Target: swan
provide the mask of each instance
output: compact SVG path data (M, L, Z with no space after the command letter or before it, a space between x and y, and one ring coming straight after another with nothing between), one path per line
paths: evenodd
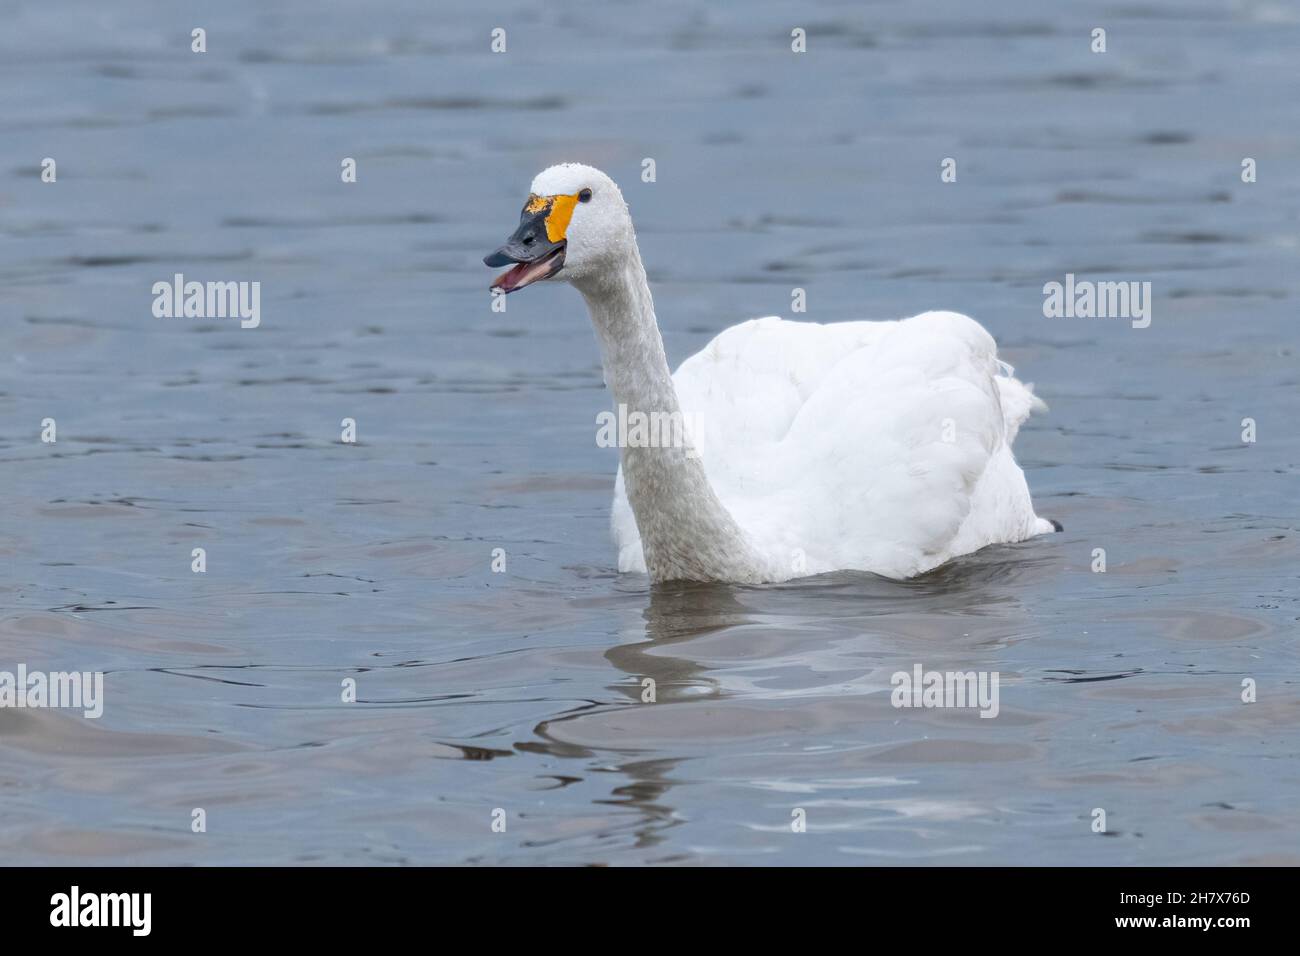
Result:
M856 321L822 324L761 317L728 328L671 374L628 207L615 181L592 166L570 163L550 167L535 177L516 232L483 262L490 267L511 266L492 282L492 294L508 294L545 279L567 279L585 298L600 350L605 378L621 421L684 423L683 427L623 435L611 517L619 571L648 573L652 584L673 581L767 584L838 570L859 570L904 580L991 544L1017 542L1060 527L1036 516L1023 472L1012 455L1012 441L1031 412L1047 406L998 359L993 338L977 321L955 312L933 311L896 321Z

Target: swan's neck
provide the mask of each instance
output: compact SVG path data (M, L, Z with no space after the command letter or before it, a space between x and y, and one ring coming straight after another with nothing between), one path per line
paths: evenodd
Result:
M662 430L654 447L629 447L626 440L620 441L624 483L641 538L648 572L653 581L678 580L747 582L769 579L759 555L713 491L703 467L690 444L665 439ZM601 351L606 384L612 392L621 420L635 421L634 412L646 416L642 421L682 423L681 411L668 365L644 269L634 242L629 243L630 252L616 268L574 282L587 302ZM681 432L670 428L669 435Z

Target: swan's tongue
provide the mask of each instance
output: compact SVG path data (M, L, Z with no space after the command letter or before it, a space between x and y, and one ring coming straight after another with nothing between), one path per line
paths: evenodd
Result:
M558 272L563 263L565 249L561 248L536 261L517 264L496 278L491 285L492 289L500 289L505 293L515 291L535 282L549 277Z

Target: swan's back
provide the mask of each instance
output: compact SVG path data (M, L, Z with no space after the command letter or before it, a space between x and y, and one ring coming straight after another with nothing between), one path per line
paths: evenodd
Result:
M993 542L1022 540L1051 526L1035 517L1023 476L1009 447L1028 413L1043 406L1027 386L1002 373L993 338L974 319L952 312L931 312L900 321L821 324L762 318L731 327L682 364L672 378L704 468L719 498L761 551L790 568L790 577L844 569L866 570L894 577L908 577ZM621 570L645 570L640 541L619 473L612 519Z

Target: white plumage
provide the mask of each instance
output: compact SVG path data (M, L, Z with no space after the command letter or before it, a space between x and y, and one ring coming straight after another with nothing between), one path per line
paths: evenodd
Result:
M1017 379L1000 375L994 339L974 320L952 312L930 312L901 321L819 324L762 317L727 329L681 366L672 378L707 477L718 497L759 549L790 569L790 577L844 569L868 570L894 578L909 577L992 543L1019 541L1053 528L1034 514L1024 476L1012 457L1011 442L1031 410L1046 407ZM619 468L612 520L620 571L646 571L641 541Z
M593 190L568 223L568 254L557 277L571 280L587 299L615 403L643 412L684 413L693 448L623 448L611 519L620 572L649 572L653 580L777 581L837 570L864 570L896 578L910 577L990 544L1021 541L1054 527L1034 513L1023 473L1013 458L1011 444L1030 411L1046 407L997 358L995 341L978 322L954 312L929 312L899 321L821 324L762 317L728 328L670 376L629 216L616 186L596 169L570 164L546 170L533 184L533 193L542 197Z

